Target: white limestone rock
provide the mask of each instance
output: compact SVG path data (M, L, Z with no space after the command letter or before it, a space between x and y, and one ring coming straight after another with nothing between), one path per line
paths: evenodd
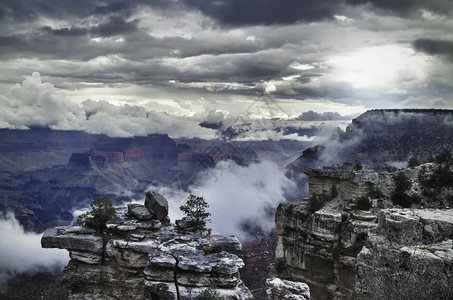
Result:
M267 289L266 291L267 295L267 299L272 300L282 299L295 300L310 300L310 291L308 285L304 283L285 280L281 280L280 278L273 277L266 280Z

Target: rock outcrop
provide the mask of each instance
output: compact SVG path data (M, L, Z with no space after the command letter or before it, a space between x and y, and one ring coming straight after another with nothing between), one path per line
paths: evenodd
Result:
M453 217L451 209L447 209L452 193L451 187L438 187L438 194L443 196L435 199L426 193L429 188L426 184L429 175L439 168L435 164L429 163L421 166L401 171L412 183L407 192L410 197L417 197L411 208L402 209L392 201L392 193L395 189L393 174L386 172L379 173L368 170L356 170L350 165L321 168L307 171L310 182L310 195L321 195L326 202L322 208L313 209L313 202L316 198L312 197L296 202L284 202L279 205L276 215L276 230L278 238L276 250L276 259L270 269L270 276L308 283L312 299L382 299L371 297L373 291L366 289L369 282L375 282L379 272L372 273L376 266L382 269L386 266L387 273L396 273L404 268L402 257L410 257L407 261L413 262L418 260L433 266L441 281L451 282L453 259L451 247L453 231ZM369 201L369 210L360 210L360 198Z
M379 226L375 233L370 233L365 246L357 256L357 282L356 287L358 299L453 299L453 209L444 210L424 209L413 210L409 209L386 209L379 212Z
M266 280L267 290L267 299L272 300L279 300L283 299L292 300L310 300L310 293L308 285L304 283L300 282L295 282L286 280L282 280L278 278L271 278Z
M241 244L236 237L207 232L192 232L169 223L163 223L143 205L133 204L127 208L117 208L116 216L106 224L106 228L101 234L90 229L78 227L58 227L47 230L42 237L41 243L44 248L60 248L69 250L71 260L62 275L62 284L69 290L69 299L196 299L198 294L213 287L216 293L225 299L249 299L253 296L240 280L239 269L245 265L240 258L228 251L241 250ZM152 208L161 207L156 202Z

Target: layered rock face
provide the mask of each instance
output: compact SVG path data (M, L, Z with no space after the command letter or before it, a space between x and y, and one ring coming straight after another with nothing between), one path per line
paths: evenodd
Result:
M314 211L309 198L296 202L284 202L279 205L276 215L276 228L278 239L276 251L276 260L270 270L271 276L308 283L312 299L407 299L403 297L390 296L381 298L377 295L387 284L381 285L380 288L367 289L368 284L378 282L377 278L381 273L394 274L404 271L408 264L431 265L440 282L451 282L453 259L452 253L453 217L451 209L435 209L435 207L447 207L451 188L443 188L437 192L443 196L436 200L423 194L426 189L423 185L426 175L437 168L435 164L426 164L418 167L402 171L412 183L409 194L414 196L418 195L418 202L412 205L412 209L395 209L396 205L391 200L391 194L395 187L392 174L387 172L379 173L368 170L355 171L348 165L321 168L307 171L310 182L310 194L323 194L331 198L322 209ZM370 210L359 210L359 198L368 198L372 206ZM435 278L432 274L417 270L422 277ZM419 279L420 285L434 287ZM329 195L335 186L335 195Z
M453 299L453 209L443 210L435 210L385 209L379 215L379 227L375 233L370 233L366 246L362 249L357 258L357 299Z
M355 267L356 257L363 247L368 232L373 231L377 227L376 218L373 214L366 212L346 213L339 210L329 209L322 209L312 214L309 210L307 201L299 202L286 202L279 205L276 216L278 240L276 251L276 261L273 267L273 274L288 279L307 283L310 287L311 294L314 299L355 299Z
M47 230L41 240L43 248L58 248L67 249L70 253L71 260L62 275L62 282L69 292L69 299L194 299L207 288L212 288L225 299L248 299L253 297L240 279L239 270L245 265L240 258L228 251L241 250L241 245L236 237L207 232L192 232L186 228L182 228L188 222L181 222L179 227L167 222L167 216L159 216L160 220L143 205L135 204L125 208L117 208L116 216L106 224L106 229L100 234L93 230L79 227L58 227ZM162 209L162 199L158 199L159 209ZM158 210L157 204L153 209Z

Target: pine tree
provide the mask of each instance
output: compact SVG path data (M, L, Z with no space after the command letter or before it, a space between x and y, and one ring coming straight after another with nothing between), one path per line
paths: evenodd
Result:
M185 213L184 219L191 219L195 220L195 224L194 229L197 230L204 230L206 226L206 223L211 220L209 218L211 214L205 210L210 207L203 197L198 197L191 194L188 198L185 205L180 206L180 210Z
M105 227L106 223L115 215L116 210L112 203L109 199L104 197L100 197L92 201L90 205L91 210L83 214L78 217L77 221L80 226L86 227L94 229L98 231L102 231Z

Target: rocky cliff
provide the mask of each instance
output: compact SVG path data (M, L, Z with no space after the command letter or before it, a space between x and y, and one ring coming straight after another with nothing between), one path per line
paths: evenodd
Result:
M309 168L355 161L378 167L387 162L406 161L411 157L416 157L420 160L425 160L428 156L437 154L444 149L451 149L453 145L453 110L420 109L389 109L385 110L370 110L356 118L347 127L345 131L338 130L333 133L330 139L319 145L306 149L299 158L287 166L287 175L295 178Z
M362 300L369 299L453 299L453 209L436 210L432 209L385 209L378 214L378 226L376 231L369 234L366 244L358 254L356 263L357 271L356 284L357 298Z
M167 215L161 216L161 207L153 208L152 204L148 205L132 204L125 208L117 208L116 216L106 224L106 229L100 233L90 229L79 227L57 227L46 230L41 240L43 248L60 248L69 250L71 260L62 275L62 284L69 290L69 299L197 299L198 295L209 292L214 293L225 299L248 299L253 296L240 280L239 271L244 265L243 261L229 251L241 250L241 243L233 236L227 236L207 231L194 232L189 229L187 221L177 221L178 226L167 222Z
M438 197L431 194L431 181L436 181L436 170L443 170L448 174L453 174L451 164L428 163L424 165L403 170L399 173L377 172L367 169L359 169L352 164L308 170L310 197L298 202L284 202L279 205L276 215L276 227L278 238L275 261L270 270L271 276L277 276L285 279L304 282L308 284L313 299L407 299L396 294L381 298L378 294L387 288L385 284L373 288L371 283L377 283L382 270L389 274L404 273L404 263L401 257L406 257L409 263L420 261L433 267L432 272L436 273L442 282L451 282L453 259L451 246L453 231L453 217L451 208L452 182L436 185ZM401 193L396 193L397 186L395 178L403 176L411 183L407 188L405 196L413 200L410 208L401 208L396 197L403 197ZM423 277L430 278L431 274L412 269L411 275L415 284L419 279L420 284L426 283L424 289L432 288ZM442 293L452 293L451 285L440 285Z

